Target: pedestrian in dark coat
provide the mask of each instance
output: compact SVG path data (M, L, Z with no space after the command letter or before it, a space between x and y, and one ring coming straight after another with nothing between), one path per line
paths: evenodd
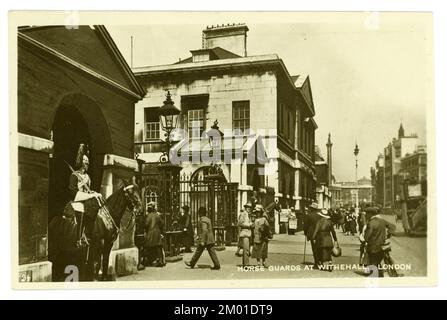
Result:
M256 214L256 218L253 225L254 229L253 231L254 237L254 243L252 255L256 259L259 266L262 264L262 266L267 267L265 260L267 259L268 255L268 244L269 240L272 236L268 220L268 216L264 212L262 205L256 205L254 211Z
M179 226L181 231L182 229L182 244L185 248L185 252L191 252L191 248L194 244L194 233L192 225L191 216L189 212L189 206L185 205L182 208L182 212L180 217L179 220Z
M346 235L355 235L357 231L357 228L356 219L354 215L354 209L353 209L348 213L347 213L345 221L345 229Z
M345 226L346 214L344 210L342 208L339 213L338 223L339 227L341 227L343 233L347 232L346 231Z
M145 255L147 259L147 263L150 264L155 260L158 261L156 265L160 267L165 265L164 261L163 246L163 242L164 224L162 219L159 215L156 210L155 203L152 202L148 204L148 213L146 217L145 226Z
M383 247L387 241L389 235L395 231L396 227L394 224L388 222L381 217L377 208L372 207L367 209L367 215L371 216L367 224L364 237L366 242L369 264L377 267L379 272L379 277L383 277L383 271L380 267L385 253Z
M316 268L319 264L319 262L317 254L317 250L315 246L315 241L313 240L313 236L315 229L317 223L321 218L317 211L318 210L318 206L315 202L310 206L311 210L306 216L305 214L304 221L303 230L306 237L306 241L310 241L314 260L314 268Z
M220 264L214 248L215 243L214 236L214 232L211 221L206 215L206 210L204 207L200 207L198 213L200 217L199 221L198 240L198 244L190 262L185 261L185 264L191 268L195 268L194 267L204 250L207 249L207 250L214 265L211 269L214 270L220 270Z
M351 215L350 226L350 231L351 235L356 235L357 231L357 219L355 215L353 214Z
M359 216L357 220L359 231L359 233L362 233L364 228L366 225L367 224L366 215L365 211L360 211Z
M319 263L323 265L325 270L332 271L332 250L334 246L334 241L337 242L337 237L334 228L326 209L322 209L320 213L321 219L319 219L316 225L312 236L312 240L315 241L315 246L318 259Z

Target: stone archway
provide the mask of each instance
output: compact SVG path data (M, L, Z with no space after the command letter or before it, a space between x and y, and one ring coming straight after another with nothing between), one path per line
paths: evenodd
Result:
M224 166L220 166L221 172L217 174L214 173L214 169L213 167L209 165L205 165L198 168L193 172L192 173L190 179L192 181L201 181L206 180L208 176L213 175L220 175L222 180L221 181L225 183L229 182L228 181L227 176L226 178L225 172L228 169Z
M53 153L50 159L49 168L49 190L48 203L49 209L48 222L56 215L61 214L63 207L70 199L68 188L68 181L71 171L68 164L74 167L75 158L80 143L84 143L89 146L90 156L90 165L89 172L92 182L91 189L100 192L103 168L104 155L108 153L113 153L111 143L109 131L105 120L99 107L93 100L86 96L81 94L71 94L64 97L61 101L53 117L51 132L52 139L54 143Z

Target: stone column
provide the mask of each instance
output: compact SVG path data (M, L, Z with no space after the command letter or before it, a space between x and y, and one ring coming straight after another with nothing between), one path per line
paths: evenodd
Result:
M134 245L134 238L135 226L128 228L132 223L128 224L131 218L130 212L126 211L123 216L120 227L123 231L119 233L118 237L113 246L109 261L109 266L113 268L117 276L122 276L137 273L138 250ZM137 173L138 165L136 160L115 155L107 154L104 157L102 182L101 191L104 197L110 196L120 185L123 179L131 180L132 177Z

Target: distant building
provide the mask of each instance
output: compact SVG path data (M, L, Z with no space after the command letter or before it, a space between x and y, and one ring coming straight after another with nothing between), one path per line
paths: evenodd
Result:
M422 183L426 182L427 178L427 152L425 146L419 146L412 154L408 154L401 159L401 166L400 175L402 179L407 180L410 184Z
M357 197L360 206L366 205L372 203L372 197L373 187L370 179L364 177L359 179L357 183L353 182L342 182L334 183L333 186L336 191L339 191L339 193L334 193L334 201L337 207L354 207L357 202Z
M400 177L399 173L401 168L401 159L408 154L412 154L417 147L418 137L416 134L409 135L405 135L403 126L401 123L398 133L398 139L394 138L384 150L384 206L386 207L395 208L399 206L398 204L400 199Z
M384 204L384 157L382 153L380 153L375 163L375 167L371 167L371 182L373 187L372 202L381 206L385 205Z
M339 208L343 206L342 190L341 186L336 183L334 178L331 180L333 181L331 187L330 186L331 200L331 208Z

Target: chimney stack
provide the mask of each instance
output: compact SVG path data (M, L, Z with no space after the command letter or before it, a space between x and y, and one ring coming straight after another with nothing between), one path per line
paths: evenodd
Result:
M333 145L331 141L331 135L329 132L328 138L327 145L326 143L327 149L327 155L328 173L328 186L331 187L332 185L332 145Z
M243 23L239 24L233 24L220 25L208 27L202 31L202 49L211 49L216 47L220 47L243 57L247 57L247 33L249 30L247 26Z

